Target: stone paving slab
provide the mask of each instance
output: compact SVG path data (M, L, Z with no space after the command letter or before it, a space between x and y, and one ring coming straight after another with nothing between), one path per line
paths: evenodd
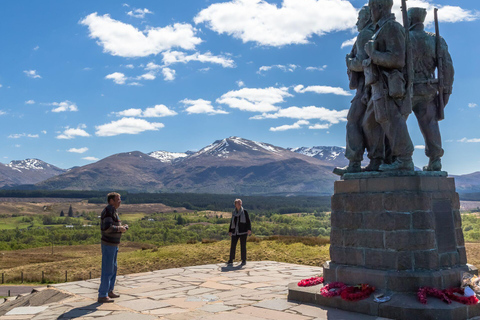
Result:
M121 295L114 303L102 304L96 303L98 291L99 279L94 279L56 285L52 287L73 294L72 298L45 306L46 309L34 315L4 315L0 320L30 319L35 320L65 319L76 315L85 320L151 320L155 319L176 320L320 320L330 319L357 320L372 320L377 318L338 310L295 303L287 301L287 284L322 273L322 268L267 261L261 262L248 262L246 266L236 266L226 268L224 264L205 265L154 271L117 277L117 284L115 291Z

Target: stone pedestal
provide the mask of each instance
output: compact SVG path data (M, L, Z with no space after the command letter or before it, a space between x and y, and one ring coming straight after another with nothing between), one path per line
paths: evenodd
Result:
M476 268L467 264L459 205L459 198L455 190L454 178L447 177L446 172L409 172L400 174L374 173L346 174L342 180L335 182L335 191L332 200L330 261L324 264L324 278L326 283L338 281L351 285L362 283L367 283L382 291L414 296L420 286L429 286L441 289L460 286L462 272L478 273ZM425 306L413 299L413 310L424 310ZM407 317L399 317L399 319L413 319L420 314L409 313ZM317 301L328 301L318 297ZM466 316L454 319L468 319ZM361 310L371 310L370 306ZM363 312L378 315L371 312Z

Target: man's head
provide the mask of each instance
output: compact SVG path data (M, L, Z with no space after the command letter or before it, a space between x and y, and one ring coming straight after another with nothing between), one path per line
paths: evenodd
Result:
M410 25L419 24L423 24L425 20L427 13L427 12L425 8L413 7L411 8L409 8L407 13Z
M383 17L391 14L391 10L393 5L393 0L369 0L369 2L368 6L370 7L372 20L375 24L376 23Z
M237 210L240 210L242 206L242 200L240 199L236 199L234 202L234 204Z
M370 9L368 6L364 6L359 12L357 23L356 22L357 29L359 32L363 30L367 24L368 25L371 21L371 16Z
M112 205L113 206L117 209L118 209L121 203L121 198L120 194L115 192L112 192L107 195L107 200L108 204Z

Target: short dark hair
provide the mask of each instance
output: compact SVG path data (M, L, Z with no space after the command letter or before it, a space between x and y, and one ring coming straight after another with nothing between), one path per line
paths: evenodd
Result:
M109 204L110 200L114 200L117 196L120 197L120 194L116 192L112 192L108 194L107 197L107 201Z

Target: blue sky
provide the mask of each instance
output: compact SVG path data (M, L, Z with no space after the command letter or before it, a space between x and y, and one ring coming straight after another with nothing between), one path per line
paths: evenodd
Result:
M349 90L344 58L351 49L348 42L357 35L354 27L358 9L366 2L358 0L300 0L268 1L252 0L218 1L211 0L143 1L2 1L0 20L2 49L0 59L0 162L30 158L37 158L63 168L87 164L115 153L137 150L144 152L163 150L174 152L199 149L219 139L235 135L284 147L345 145L345 117L354 93ZM480 86L478 53L480 49L480 6L477 0L448 1L408 0L409 6L427 6L429 22L433 18L432 7L439 7L441 33L448 43L456 71L454 89L441 126L445 155L443 159L444 169L455 175L480 171ZM407 123L416 148L414 156L415 165L422 167L428 161L422 148L424 142L413 114ZM394 0L396 9L400 1Z

